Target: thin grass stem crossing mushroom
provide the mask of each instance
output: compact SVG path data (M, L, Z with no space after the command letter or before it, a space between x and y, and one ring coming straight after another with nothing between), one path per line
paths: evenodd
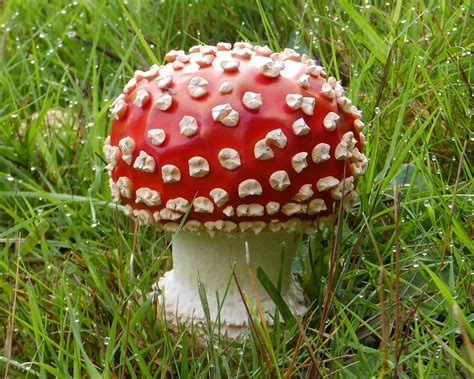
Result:
M136 72L111 107L113 122L110 136L104 148L113 199L125 203L128 211L140 224L155 225L167 232L178 232L172 243L173 269L160 278L161 302L171 325L185 324L188 328L205 320L197 283L199 279L204 285L213 322L219 316L222 334L232 339L245 332L248 318L241 296L231 275L233 269L242 289L253 299L255 295L248 278L247 264L254 269L261 267L275 284L281 279L281 294L295 316L306 311L303 295L291 272L291 264L303 234L324 226L341 205L345 208L351 207L356 198L357 178L364 173L367 162L364 152L361 113L344 94L342 86L305 54L301 55L290 49L275 54L269 48L240 42L235 44L220 43L215 46L193 46L188 53L173 50L166 55L167 64ZM275 311L275 305L264 289L259 287L259 295L269 322ZM230 286L224 300L224 292L229 282ZM217 300L225 302L221 310ZM246 243L249 255L246 260Z

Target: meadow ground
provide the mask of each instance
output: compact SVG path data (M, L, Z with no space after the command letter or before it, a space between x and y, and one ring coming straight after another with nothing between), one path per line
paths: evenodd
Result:
M470 1L353 1L219 0L171 1L63 1L0 0L0 370L4 378L44 377L192 377L420 377L470 377L474 376L473 192L472 172L474 133L471 128L473 17ZM360 200L341 220L341 234L317 233L304 239L294 267L311 306L307 318L267 334L263 328L243 344L230 344L209 335L207 347L199 352L188 335L171 335L163 323L154 319L154 306L145 298L155 280L171 266L168 237L151 227L136 226L111 203L101 146L110 126L108 107L135 70L162 63L164 54L173 47L186 49L200 41L207 43L242 40L269 45L273 48L293 47L314 57L347 88L348 95L363 112L370 165L360 184Z

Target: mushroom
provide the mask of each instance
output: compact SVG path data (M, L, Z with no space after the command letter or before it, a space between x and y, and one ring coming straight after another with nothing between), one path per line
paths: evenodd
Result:
M193 46L189 54L175 50L166 55L167 65L151 67L149 71L137 71L111 106L113 121L111 133L104 146L113 199L126 204L126 209L139 223L155 225L165 231L175 233L172 245L173 268L158 281L162 294L160 299L168 320L174 326L184 323L188 327L204 321L205 317L198 290L198 280L205 286L212 321L219 317L222 334L232 339L245 333L248 316L236 281L252 301L256 295L247 270L261 267L275 285L280 281L281 295L295 315L302 315L306 309L302 292L291 272L291 264L303 234L325 226L338 211L339 207L350 208L356 199L357 178L364 173L367 160L363 154L364 142L360 112L345 96L341 85L312 60L287 49L284 53L273 53L269 48L242 43L220 43L215 46ZM263 310L270 323L276 306L258 283L257 290Z

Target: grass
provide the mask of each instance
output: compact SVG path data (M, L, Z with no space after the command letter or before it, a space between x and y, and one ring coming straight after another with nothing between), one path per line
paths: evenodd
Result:
M0 347L0 370L5 378L42 377L97 377L126 378L171 377L409 377L473 377L474 367L473 172L474 133L471 128L472 82L472 9L468 1L367 1L361 6L348 0L333 2L266 0L240 2L227 0L185 1L55 1L0 1ZM168 237L151 228L135 226L111 204L101 148L111 122L106 109L136 69L163 62L163 56L170 48L188 48L198 41L209 42L245 40L281 48L289 46L316 57L330 73L342 81L354 103L363 110L370 166L360 185L360 201L341 221L341 234L317 233L306 238L294 266L311 307L306 318L285 329L281 324L271 333L255 322L256 334L243 344L231 344L209 336L210 342L202 351L196 348L190 335L171 335L162 322L154 319L154 308L146 295L157 278L171 267ZM54 127L45 119L49 110L59 110L66 116L61 128Z

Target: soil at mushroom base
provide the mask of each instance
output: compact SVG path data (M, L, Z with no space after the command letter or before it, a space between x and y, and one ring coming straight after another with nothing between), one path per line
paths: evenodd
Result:
M225 273L226 280L212 280L214 263L221 257L219 265L229 268L236 262L241 282L247 283L244 241L249 242L251 253L256 257L272 254L269 265L259 258L250 259L267 271L274 272L277 266L288 286L282 293L289 303L302 296L291 277L289 268L297 246L298 236L322 226L336 211L340 203L350 208L356 198L357 177L364 173L367 161L363 153L364 141L360 111L351 104L339 83L308 57L287 49L280 53L273 53L269 48L242 43L231 44L221 43L216 46L194 46L187 55L182 51L172 51L166 55L167 64L161 67L153 66L148 72L137 71L117 100L112 104L113 124L110 138L106 142L105 153L109 162L110 183L114 199L126 203L127 212L143 224L154 224L170 232L176 232L182 223L182 229L173 240L173 260L176 268L185 258L192 263L186 270L174 270L160 280L169 321L189 325L203 321L201 304L195 290L197 274L207 288L222 291L226 287L230 270ZM227 317L228 335L234 337L245 331L246 313L234 283L222 311L239 315L233 319ZM279 266L278 251L284 241L290 262L283 267ZM300 300L296 300L293 312L299 315L303 310ZM269 298L266 310L271 313L274 308ZM213 303L213 316L217 312Z

